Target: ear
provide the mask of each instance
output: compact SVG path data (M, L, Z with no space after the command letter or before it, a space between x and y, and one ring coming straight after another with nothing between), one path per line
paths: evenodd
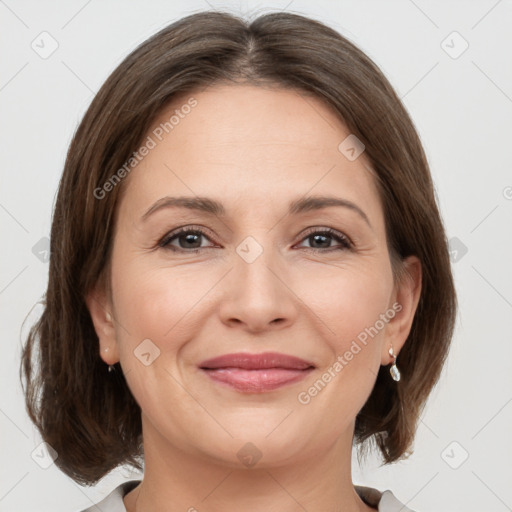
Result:
M119 361L119 353L116 338L116 333L114 324L115 320L111 303L108 299L105 291L98 285L86 295L85 300L97 335L99 340L99 346L100 356L106 364L112 365Z
M405 271L400 281L396 285L393 297L393 301L390 306L396 313L394 317L387 323L385 340L382 347L381 362L382 365L387 365L393 362L393 359L388 352L392 345L394 353L397 356L405 343L410 332L421 294L422 284L422 272L421 263L417 256L409 256L403 262L405 266Z

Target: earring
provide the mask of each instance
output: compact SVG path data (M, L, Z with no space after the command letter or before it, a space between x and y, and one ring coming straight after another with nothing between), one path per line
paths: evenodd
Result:
M110 322L112 321L112 317L111 317L110 313L107 312L106 315L106 319L109 323Z
M394 358L393 364L390 369L390 373L394 381L399 381L401 376L399 371L396 365L396 361L397 357L394 353L392 346L391 346L389 350L389 352L390 356Z
M108 371L109 373L113 371L115 371L115 369L114 365L108 365Z

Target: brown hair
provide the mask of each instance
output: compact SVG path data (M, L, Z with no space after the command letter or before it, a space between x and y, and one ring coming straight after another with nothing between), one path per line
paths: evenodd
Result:
M426 157L411 119L388 81L373 61L347 39L321 23L299 15L282 12L263 15L251 22L227 13L201 12L172 23L139 46L116 68L94 98L74 136L68 152L54 210L51 233L49 280L42 316L31 329L21 357L28 413L44 438L58 453L57 466L77 482L91 484L123 462L141 468L142 446L140 408L129 390L119 367L114 379L99 355L98 339L84 298L98 282L109 286L109 266L117 206L124 181L99 200L94 192L118 171L138 148L159 113L177 95L225 81L276 85L311 94L325 101L366 147L365 155L373 168L385 215L387 241L395 279L401 278L401 259L416 254L422 265L422 291L409 336L398 358L402 381L391 381L387 367L381 367L372 393L356 418L355 439L362 449L370 440L377 443L386 464L404 457L412 444L420 414L433 387L438 380L452 339L457 304L445 234Z

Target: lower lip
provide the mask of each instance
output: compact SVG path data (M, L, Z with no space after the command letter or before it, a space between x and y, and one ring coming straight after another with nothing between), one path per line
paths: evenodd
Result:
M225 384L239 391L257 393L274 390L286 385L297 382L305 378L315 368L309 368L305 370L297 370L278 368L251 370L236 368L223 368L215 369L203 370L210 378L217 382Z

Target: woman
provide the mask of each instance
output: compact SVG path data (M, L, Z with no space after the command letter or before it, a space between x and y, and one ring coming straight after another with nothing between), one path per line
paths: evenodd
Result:
M58 467L78 483L92 484L123 463L144 469L144 479L121 485L97 506L103 511L215 510L319 510L370 511L410 510L391 492L352 485L351 456L353 441L362 453L374 443L388 464L409 455L418 419L445 361L453 331L456 301L445 235L426 158L412 122L388 81L368 57L336 31L306 17L283 13L267 14L249 23L227 13L205 12L186 17L161 31L130 54L110 76L92 102L71 143L56 202L51 235L50 273L44 313L29 335L22 358L28 411L47 443L56 451Z

